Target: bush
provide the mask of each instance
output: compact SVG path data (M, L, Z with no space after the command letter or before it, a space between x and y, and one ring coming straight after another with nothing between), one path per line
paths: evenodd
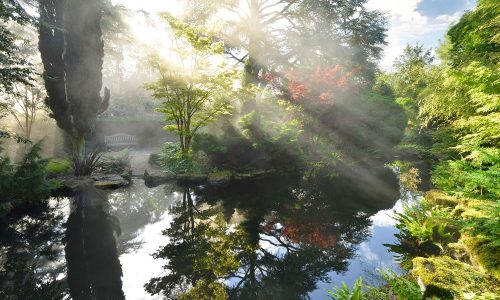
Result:
M260 169L272 168L281 170L292 171L303 167L305 161L303 152L299 144L299 137L302 133L298 120L293 120L283 123L264 122L262 118L254 111L242 117L237 127L231 124L225 124L223 128L223 133L219 136L207 134L198 134L194 140L193 149L196 151L204 151L208 156L214 167L221 169L233 169L237 170Z
M179 143L165 143L161 150L157 155L150 157L150 161L153 160L159 165L166 170L179 174L187 173L202 172L202 171L196 162L190 154L187 155L182 153Z
M51 176L56 176L60 175L69 174L71 171L71 163L66 159L49 159L47 163L47 171L50 177Z
M353 286L352 290L349 288L345 282L342 282L342 288L336 287L335 286L333 290L327 290L327 292L332 299L339 300L359 300L368 299L362 289L363 289L362 278L358 278L355 282Z
M458 222L451 219L451 211L447 208L437 207L431 207L423 201L415 204L403 204L403 213L396 213L394 216L397 222L396 227L400 231L395 235L399 243L384 246L389 247L390 251L396 253L400 254L399 259L403 268L409 269L412 267L411 262L413 258L418 256L427 257L440 254L444 251L447 243L458 240L459 234Z
M497 181L500 177L500 165L497 157L491 164L477 167L471 162L466 160L444 161L437 165L433 173L433 182L440 188L445 191L458 195L463 195L473 197L496 199L500 199L500 186Z
M362 284L362 278L358 278L353 285L352 290L343 282L341 288L336 287L332 290L327 290L327 292L332 299L339 300L385 300L389 299L408 300L421 300L423 297L419 286L416 281L406 276L397 274L392 271L379 271L387 282L385 286L378 288Z
M57 187L57 182L52 180L48 180L48 160L40 158L41 143L36 143L24 157L20 163L16 164L12 164L10 160L6 157L0 156L0 217L4 216L14 209L20 206L25 205L37 204L41 200L49 197L51 191Z
M124 150L103 156L100 161L99 166L103 171L104 173L109 174L122 174L127 173L131 170L130 161L130 155L128 149L124 149Z
M419 286L417 282L405 276L399 275L391 271L385 271L379 270L381 274L387 282L387 286L389 294L397 296L397 299L414 300L421 300L423 297Z

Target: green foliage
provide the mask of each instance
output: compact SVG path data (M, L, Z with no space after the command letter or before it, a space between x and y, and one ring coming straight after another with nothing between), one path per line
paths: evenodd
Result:
M194 149L203 151L208 155L215 167L220 168L227 168L239 170L261 168L271 168L291 171L299 169L303 167L305 162L304 154L299 142L299 138L302 133L302 130L298 120L293 119L283 123L279 123L266 119L254 111L242 117L238 124L238 127L228 124L224 126L222 135L218 136L206 134L198 135L195 141Z
M48 160L46 168L49 176L55 176L69 174L71 171L71 164L68 160L64 159L52 159Z
M226 288L222 283L216 281L207 283L204 279L199 279L196 283L190 290L184 293L179 295L176 299L181 300L190 300L194 299L205 300L224 300L228 299Z
M39 153L41 149L41 144L37 143L31 147L20 163L13 165L7 157L0 156L0 218L9 213L11 210L24 205L35 205L43 199L47 198L52 190L57 187L56 181L46 179L48 175L47 166L48 161L41 158Z
M365 294L362 290L363 286L362 282L362 278L358 278L355 282L353 286L352 290L349 288L345 282L342 282L342 288L336 287L335 286L333 290L327 290L327 292L332 299L339 300L361 300L366 299Z
M19 39L7 24L13 22L25 27L28 24L33 23L34 19L27 13L22 4L23 1L13 0L7 0L0 3L0 19L2 23L0 27L0 66L0 92L12 92L15 83L29 84L35 72L33 67L20 52Z
M387 282L389 291L390 294L395 295L397 299L414 300L420 300L424 298L416 281L409 278L407 276L399 275L390 270L387 271L379 270L380 273Z
M428 84L426 76L426 72L433 60L434 59L429 49L424 49L423 45L417 45L413 46L407 45L404 50L402 55L398 57L394 64L395 72L390 76L393 83L396 96L399 97L409 98L413 101L418 101L418 95Z
M373 85L372 89L374 92L386 97L391 98L395 98L395 95L393 87L390 82L390 78L388 75L381 73L383 74L378 74L378 75L374 84Z
M0 129L0 140L3 139L10 139L14 140L18 143L22 143L26 144L31 143L31 141L14 133L10 130L4 129Z
M459 65L466 64L472 60L492 61L494 63L498 63L500 58L500 37L499 33L500 25L500 7L497 1L493 0L479 0L475 9L463 15L457 24L451 27L447 34L451 42L450 53L451 59L454 65Z
M438 206L430 207L426 204L414 208L406 207L403 213L397 215L399 233L395 236L399 239L399 244L389 246L392 251L402 254L404 268L413 268L414 275L418 275L428 287L427 293L447 299L493 299L487 276L479 272L469 265L461 262L469 260L497 279L500 273L498 256L500 235L498 231L498 208L500 173L499 165L500 159L500 75L498 71L500 63L500 5L495 0L479 0L475 9L464 14L460 20L450 28L444 41L438 51L441 63L431 67L430 54L419 47L412 49L408 48L401 60L397 63L393 81L398 100L408 113L410 121L404 141L405 145L419 145L436 160L431 179L435 186L447 194L433 192L425 196L431 205L446 205L449 209L443 209ZM451 255L462 261L446 257L432 257L441 253ZM432 134L432 146L422 132L423 128L425 135ZM458 243L452 243L458 236L459 228L461 237ZM464 197L472 197L481 200L476 200Z
M99 167L107 174L121 174L128 173L131 167L130 164L130 154L127 148L123 150L115 153L103 155L99 163Z
M423 244L429 242L433 242L436 240L442 240L450 237L450 234L445 233L444 230L448 224L444 223L436 223L433 217L440 217L447 214L444 209L437 207L430 208L423 200L421 202L413 205L409 204L403 204L403 213L395 213L395 218L398 223L396 227L401 230L408 233L412 237L416 238L418 244Z
M173 172L177 174L190 173L195 173L201 171L196 162L193 158L191 154L186 154L181 151L181 146L177 143L165 143L160 152L153 157L152 158L153 161L158 164L164 169Z
M222 54L224 50L224 42L222 41L215 42L216 38L216 32L211 31L206 28L207 27L191 25L178 19L174 17L168 13L163 13L162 16L168 23L178 36L185 38L194 49L198 51L210 53L215 54Z
M100 150L96 149L92 150L86 149L85 142L83 142L83 145L81 144L76 147L73 147L73 150L69 154L69 160L71 164L71 168L75 176L87 176L91 175L94 171L98 169L100 161L102 154Z
M293 119L283 124L272 124L272 122L267 122L260 115L254 111L242 117L240 121L240 125L242 129L242 135L252 142L255 151L262 152L264 156L265 164L278 169L287 169L292 170L300 167L301 162L303 162L302 151L299 145L298 140L302 132L299 121Z
M240 265L240 261L232 249L245 243L245 238L240 229L230 230L229 225L225 222L223 214L214 209L200 209L195 207L188 190L183 194L183 202L174 208L174 212L178 215L172 222L170 227L163 232L170 237L169 243L161 248L155 253L153 257L167 259L164 268L175 272L168 272L160 277L153 278L145 286L147 291L152 294L163 293L166 297L185 299L225 299L226 291L218 281L219 278L231 277L228 275L237 270ZM186 286L192 287L186 292Z
M491 159L495 161L494 163L486 164L484 166L476 167L473 161L463 160L451 160L440 162L433 172L432 180L437 186L443 190L459 196L466 196L484 198L499 199L500 195L500 188L498 184L500 180L500 167L498 163L500 156L489 156L487 153L482 159L483 161ZM496 148L494 152L499 152Z
M160 78L154 82L145 86L152 94L154 98L160 100L162 104L155 110L165 115L165 121L169 123L163 129L174 132L178 135L182 152L187 155L191 148L191 143L194 136L199 129L216 120L222 115L228 115L232 109L231 102L236 93L233 89L233 83L236 78L236 71L220 68L215 71L210 69L209 54L221 54L213 48L221 48L220 42L214 42L190 26L168 16L169 23L181 38L176 44L180 46L175 50L181 59L182 68L167 64L158 57L152 57L151 62L152 66L159 74ZM190 53L185 49L192 49ZM191 64L190 68L184 66ZM192 56L187 59L187 55Z
M361 98L358 103L352 103L352 108L346 107L348 114L351 109L355 110L354 116L359 119L351 123L347 122L345 126L349 126L350 135L353 135L352 139L359 140L359 143L366 149L374 151L385 151L389 150L400 142L403 137L405 128L408 121L407 117L402 107L391 98L382 96L374 93L367 92L362 94Z
M327 292L332 299L339 300L385 300L389 299L408 300L421 300L423 297L419 286L415 280L413 280L407 276L397 274L392 271L387 271L379 270L380 273L387 282L385 286L378 288L363 285L361 277L356 280L351 290L343 281L341 287L336 287L332 290L327 290Z
M413 204L404 203L402 213L395 213L394 217L397 222L396 227L400 231L395 235L398 240L396 244L385 245L393 252L399 254L399 259L403 268L409 269L412 267L411 263L411 259L418 256L426 257L439 254L448 250L446 246L449 242L457 240L459 228L457 222L451 218L451 211L447 208L437 207L431 207L423 201Z

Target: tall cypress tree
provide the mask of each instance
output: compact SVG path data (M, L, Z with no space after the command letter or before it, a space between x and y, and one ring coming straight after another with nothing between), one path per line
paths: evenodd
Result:
M39 7L40 18L39 35L39 47L44 67L43 75L48 96L45 102L52 112L50 116L56 120L58 126L68 134L72 144L72 155L76 175L87 175L91 170L86 162L90 163L87 142L93 135L96 120L98 115L106 110L109 104L110 95L109 90L105 89L104 98L100 94L102 86L102 68L104 52L100 23L102 16L102 0L40 0Z

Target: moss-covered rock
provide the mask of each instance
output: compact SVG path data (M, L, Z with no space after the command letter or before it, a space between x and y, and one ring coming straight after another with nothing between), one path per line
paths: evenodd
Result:
M132 182L119 175L113 174L111 175L101 175L93 176L94 181L93 185L97 188L104 189L114 189L127 186Z
M177 177L177 181L180 183L194 184L198 184L205 183L207 180L208 176L206 174L184 173L186 174L178 174Z
M481 294L488 291L498 293L497 289L489 277L472 266L453 259L447 256L441 256L426 258L418 257L413 259L413 267L412 274L419 279L425 285L426 291L426 295L431 296L437 296L443 299L468 299L466 294Z
M428 191L425 195L425 198L426 202L432 206L436 206L437 205L447 207L452 207L452 208L464 202L463 201L463 200L459 198L449 195L441 191L435 190L430 190L432 191Z
M144 173L143 178L147 187L155 187L175 179L176 178L176 174L175 173L166 171L167 172L159 171L151 171L145 170Z
M462 241L469 253L470 253L471 261L475 264L480 268L492 276L497 280L500 281L500 246L499 242L483 236L471 236L465 235L462 237Z
M213 172L209 174L208 173L208 178L207 180L208 184L216 185L220 185L229 183L231 181L232 177L232 173L229 171L221 171L217 172Z
M277 170L271 169L266 170L262 169L254 169L256 170L252 170L242 173L238 173L234 174L234 179L237 180L245 180L256 179L260 179L273 176L280 174Z

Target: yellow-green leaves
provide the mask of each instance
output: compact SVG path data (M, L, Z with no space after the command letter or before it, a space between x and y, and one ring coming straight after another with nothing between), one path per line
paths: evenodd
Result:
M178 19L167 13L161 15L169 24L172 29L174 30L175 34L186 39L196 50L201 51L205 51L214 54L222 54L224 50L224 42L217 39L215 32L203 27L199 26L194 26L186 23Z

